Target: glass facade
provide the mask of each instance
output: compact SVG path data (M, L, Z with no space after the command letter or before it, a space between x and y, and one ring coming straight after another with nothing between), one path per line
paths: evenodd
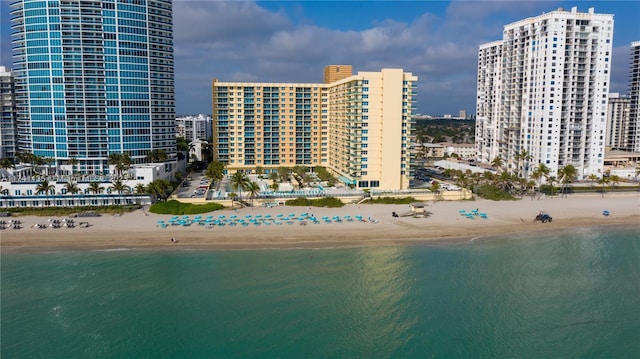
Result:
M67 164L70 157L78 160L78 171L85 173L105 173L109 170L107 160L110 153L128 153L135 163L142 163L150 150L163 149L171 156L175 154L175 138L174 69L171 0L53 0L49 1L21 0L11 2L11 13L18 129L18 149L54 159L57 165Z

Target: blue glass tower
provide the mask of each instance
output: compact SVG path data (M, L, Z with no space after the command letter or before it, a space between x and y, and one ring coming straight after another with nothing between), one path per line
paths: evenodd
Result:
M77 170L84 173L104 173L108 171L108 155L114 153L128 153L135 163L143 163L148 151L163 149L171 156L175 155L175 126L172 0L19 0L11 3L11 16L18 130L17 146L19 150L54 159L57 166L66 165L72 157L78 160Z

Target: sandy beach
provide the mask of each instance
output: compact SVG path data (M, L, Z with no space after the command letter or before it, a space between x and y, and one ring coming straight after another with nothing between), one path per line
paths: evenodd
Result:
M392 217L392 212L403 214L410 210L409 205L347 205L340 209L308 207L247 208L212 212L200 216L249 218L306 213L312 214L317 218L339 216L361 216L365 221L320 222L301 225L297 219L292 224L270 225L229 226L209 228L200 225L157 227L158 220L168 221L172 215L146 214L140 210L120 216L106 215L90 218L75 218L76 222L87 221L92 225L87 228L32 228L36 223L47 224L49 217L16 217L22 221L23 229L6 229L0 232L0 244L3 250L23 251L56 249L183 248L238 249L269 248L311 248L349 246L396 245L433 241L466 241L507 234L538 231L556 231L579 227L614 225L623 225L640 228L640 192L607 194L604 198L597 194L575 195L565 198L529 199L496 202L480 199L469 201L428 202L426 209L430 214L427 218ZM547 211L554 219L551 223L533 222L534 217L541 211ZM469 212L476 209L487 216L486 220L476 215L468 218L460 214L462 210ZM610 216L604 216L602 210L609 210ZM178 243L172 243L171 238L177 239Z

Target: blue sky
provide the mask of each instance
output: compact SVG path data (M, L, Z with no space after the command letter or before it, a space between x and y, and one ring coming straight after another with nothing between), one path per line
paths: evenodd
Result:
M223 81L287 82L321 82L323 67L328 64L352 64L355 71L376 71L384 67L399 67L419 76L417 112L432 114L456 114L463 109L475 113L475 98L477 51L480 44L501 39L503 26L509 23L561 8L569 9L575 5L583 13L593 6L596 12L615 14L614 43L611 85L611 92L627 93L629 50L630 41L640 40L640 1L315 1L198 1L174 0L174 35L176 82L176 112L180 114L211 113L211 78L217 78ZM0 0L0 65L11 66L8 0Z

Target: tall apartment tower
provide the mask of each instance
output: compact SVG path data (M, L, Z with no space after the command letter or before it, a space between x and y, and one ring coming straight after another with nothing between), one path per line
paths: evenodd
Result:
M338 81L345 78L352 76L352 65L329 65L324 68L324 83L327 84Z
M631 42L630 67L630 72L628 94L630 99L629 118L630 125L629 132L630 142L629 150L636 152L640 152L640 41Z
M176 127L176 137L184 137L188 142L196 140L204 140L209 141L212 136L212 117L201 114L197 116L191 116L179 117L175 119Z
M410 176L410 153L411 119L417 77L400 69L383 69L379 72L362 72L328 84L310 83L246 83L213 81L213 111L214 159L225 163L228 170L244 170L252 173L259 165L268 173L280 167L307 166L323 166L334 172L342 182L360 188L385 189L399 189L408 188Z
M478 80L476 144L480 161L488 163L500 155L507 170L528 177L538 164L545 164L553 174L567 165L575 166L579 178L603 172L607 103L610 73L614 19L611 14L595 14L593 7L586 13L580 13L575 7L568 11L561 9L535 17L522 20L505 26L502 40L480 46L478 61ZM530 159L522 160L523 153L529 154Z
M78 159L77 170L83 173L108 173L108 156L113 153L128 153L136 164L144 162L146 154L152 150L164 150L171 156L175 155L175 124L172 0L52 0L48 1L18 0L10 3L11 13L14 66L18 115L18 149L54 159L58 167L68 166L71 158Z
M629 115L630 103L630 99L617 93L610 93L608 100L607 120L605 142L606 146L614 150L629 150L630 139L629 137L631 124Z
M4 66L0 66L0 159L7 158L13 162L15 158L16 140L16 121L15 100L14 79L11 71Z

